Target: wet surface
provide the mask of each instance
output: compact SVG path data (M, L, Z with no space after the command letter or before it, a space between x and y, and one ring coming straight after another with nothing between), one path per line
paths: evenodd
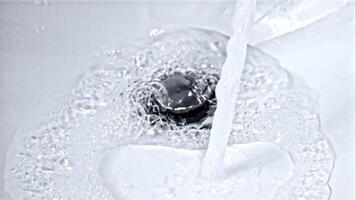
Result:
M225 58L224 48L228 37L215 32L195 29L173 31L159 35L140 48L126 49L117 57L111 57L104 63L94 68L84 75L58 112L53 113L47 122L38 129L25 135L17 135L9 153L11 157L8 162L6 171L7 189L15 199L27 198L32 199L112 199L110 192L100 181L97 169L102 152L126 144L152 144L190 149L206 149L209 133L209 119L202 122L181 124L167 122L167 116L146 113L147 98L157 94L150 85L153 77L171 77L162 82L163 88L174 88L178 86L188 91L193 81L190 76L171 75L175 73L185 74L193 72L196 81L202 85L200 94L210 94L204 92L207 82L197 80L209 80L210 75L218 75ZM279 65L277 60L265 53L253 47L248 47L246 64L241 79L239 99L236 103L236 113L229 143L249 143L258 141L272 143L289 153L294 161L296 170L292 177L276 191L274 199L299 198L308 198L327 199L330 193L327 183L333 166L334 157L332 148L320 129L317 112L306 88L294 82L291 75ZM180 99L188 95L177 95L175 90L167 98ZM162 103L153 107L160 109L169 103Z
M129 7L115 5L96 7L94 14L90 6L73 4L60 5L50 0L48 7L38 6L35 13L30 5L20 6L2 6L1 19L1 26L7 34L3 35L3 41L5 45L1 53L2 67L2 99L3 105L1 110L2 122L1 147L2 157L0 172L5 164L4 156L11 141L11 136L15 133L21 135L37 128L39 123L46 121L47 113L63 101L63 96L67 95L79 76L90 66L97 61L93 55L105 45L111 46L112 44L130 40L134 33L142 33L141 26L129 27L124 20L120 22L127 33L120 31L122 26L113 26L112 19L131 19L126 22L131 23L134 18ZM353 179L354 169L353 161L354 157L354 109L350 109L354 104L354 47L354 24L354 3L348 7L341 10L335 15L304 29L262 44L260 48L265 49L272 55L278 57L283 66L302 76L310 86L321 92L321 114L322 128L331 139L338 153L337 164L331 180L333 192L331 199L354 199L354 183ZM202 27L200 23L194 23L190 21L178 20L185 24L190 23ZM3 180L0 180L0 197L3 193ZM215 17L207 23L220 23ZM89 19L92 23L85 25L81 22ZM93 23L98 25L99 29L92 30ZM176 25L178 21L176 17L171 24ZM107 53L114 56L115 49ZM77 12L80 6L82 12ZM115 16L111 13L121 13ZM174 10L182 11L174 7Z

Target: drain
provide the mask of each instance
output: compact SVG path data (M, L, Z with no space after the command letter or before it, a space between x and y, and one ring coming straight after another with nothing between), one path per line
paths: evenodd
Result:
M209 74L202 72L172 72L174 73L164 75L155 79L156 83L156 92L152 94L149 98L150 103L145 105L147 114L160 116L165 120L169 122L174 122L180 125L191 123L197 123L201 122L209 116L212 116L216 108L215 89L218 79L218 75ZM159 109L153 109L154 107Z

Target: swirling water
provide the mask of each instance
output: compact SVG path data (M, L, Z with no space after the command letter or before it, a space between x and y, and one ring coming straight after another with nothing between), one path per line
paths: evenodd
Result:
M169 120L167 116L147 113L145 108L156 88L151 83L155 78L178 71L183 73L194 72L203 82L212 76L219 76L221 67L226 57L225 49L228 38L218 32L194 29L167 31L132 49L125 49L109 55L106 61L94 67L82 77L77 85L58 111L51 114L48 120L37 129L28 133L17 134L9 150L5 174L6 182L6 191L15 199L113 199L110 192L101 181L97 169L102 152L126 144L152 144L191 149L206 149L209 136L212 116L208 115L202 122L194 123L181 122L175 123ZM249 46L247 49L246 64L241 77L240 87L229 144L239 144L260 141L274 144L290 154L295 166L294 175L275 192L274 200L297 199L328 199L330 194L328 183L334 164L334 155L332 147L321 130L315 100L311 96L311 91L300 83L281 67L276 59L256 48Z

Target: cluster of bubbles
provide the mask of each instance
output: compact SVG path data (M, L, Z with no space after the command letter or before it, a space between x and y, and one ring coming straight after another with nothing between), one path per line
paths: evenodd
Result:
M225 48L228 38L218 32L194 29L169 31L144 42L138 47L117 51L113 54L109 53L105 63L94 67L81 78L78 84L58 111L51 114L48 121L35 131L23 134L17 134L9 150L5 175L6 181L6 189L13 199L103 199L114 199L100 180L98 169L102 153L111 148L127 144L153 144L192 149L202 149L207 147L212 118L216 105L214 90L219 77L220 69L226 57ZM295 81L286 70L280 67L278 62L272 57L254 47L248 46L246 64L241 78L240 93L235 108L236 112L229 144L257 142L257 141L273 143L289 153L295 164L295 171L292 177L277 190L274 200L299 199L328 199L330 194L328 182L334 163L333 149L320 129L318 117L313 100L308 89Z

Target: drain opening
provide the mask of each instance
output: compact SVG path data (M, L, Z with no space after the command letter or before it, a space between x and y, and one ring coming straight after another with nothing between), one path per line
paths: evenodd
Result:
M146 114L158 116L169 123L175 123L179 125L185 125L191 123L200 123L210 116L212 116L216 108L215 88L218 81L218 76L214 74L210 74L203 72L193 72L189 71L187 72L174 72L170 74L166 74L159 77L155 78L152 89L155 90L147 99L148 102L144 106Z

